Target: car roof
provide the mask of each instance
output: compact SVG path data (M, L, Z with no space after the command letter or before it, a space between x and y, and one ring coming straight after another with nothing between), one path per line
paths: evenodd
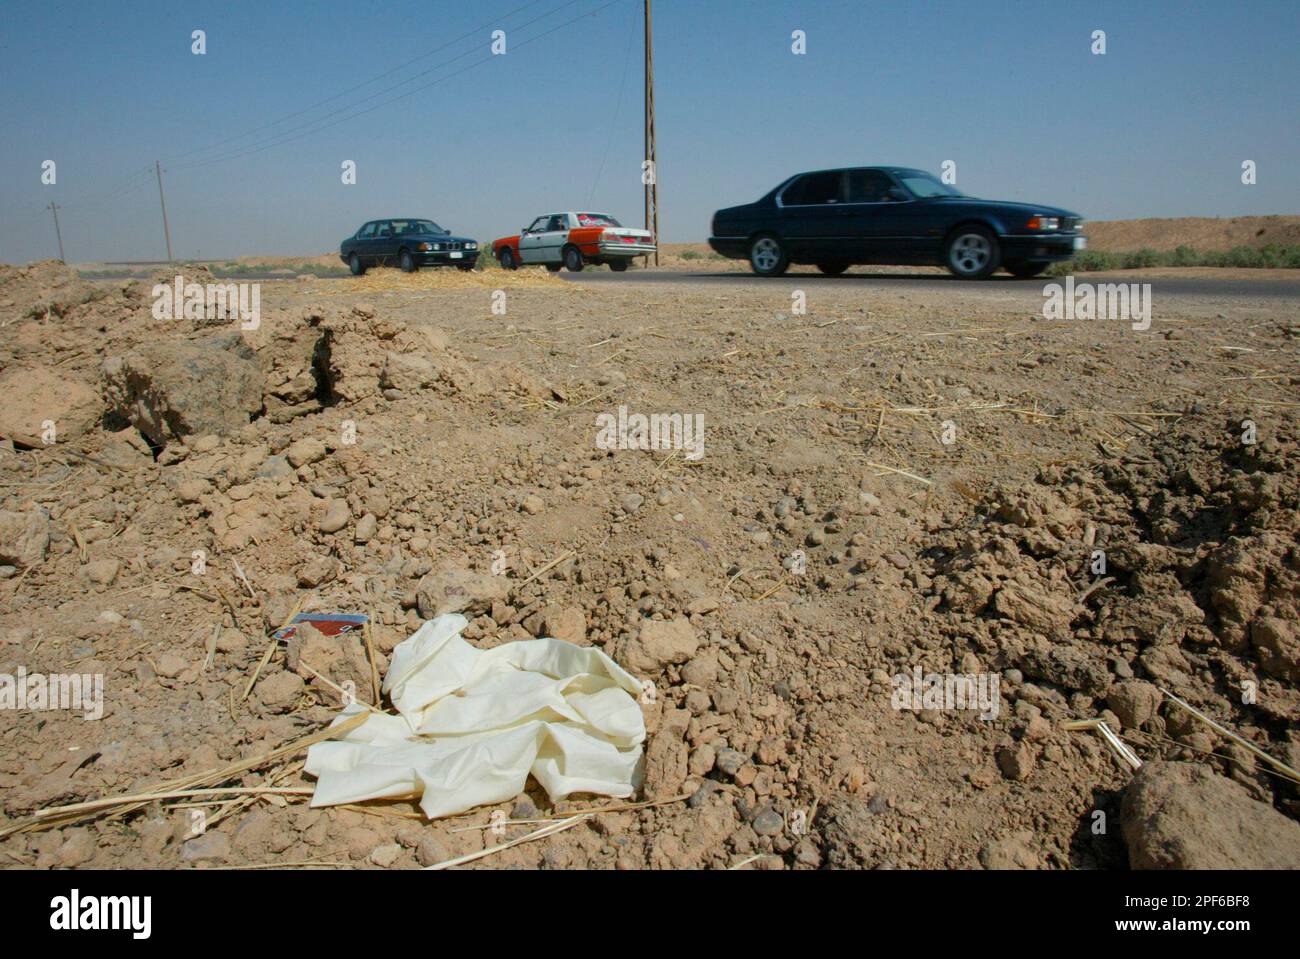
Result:
M869 170L896 174L915 173L930 175L926 171L918 169L899 166L879 165L869 166L850 166L807 171L795 174L790 177L826 173L833 173Z

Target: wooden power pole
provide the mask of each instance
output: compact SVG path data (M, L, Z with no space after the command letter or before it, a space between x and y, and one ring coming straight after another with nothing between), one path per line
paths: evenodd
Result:
M168 262L172 262L172 250L164 196L161 176L160 161L156 160L155 165L160 197L160 201Z
M55 228L59 251L59 258L61 262L66 262L59 223L57 216L57 206L53 201L48 205L53 214Z
M645 165L643 169L645 216L645 228L652 232L656 246L654 265L659 266L658 250L660 242L657 194L657 169L655 135L653 50L651 0L644 0L645 48Z

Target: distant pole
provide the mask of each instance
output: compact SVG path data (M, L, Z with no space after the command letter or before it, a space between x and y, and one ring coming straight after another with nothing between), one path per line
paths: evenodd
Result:
M172 262L172 250L164 195L161 174L160 161L156 160L155 165L159 190L162 215L168 262Z
M656 157L654 99L653 52L651 0L644 0L645 50L645 159L648 163L649 181L644 185L645 228L652 232L656 246L654 257L655 266L659 265L659 232L657 194L657 180L658 174Z
M52 202L48 205L53 214L56 236L58 240L59 256L60 261L66 262L60 228L57 213L58 206Z

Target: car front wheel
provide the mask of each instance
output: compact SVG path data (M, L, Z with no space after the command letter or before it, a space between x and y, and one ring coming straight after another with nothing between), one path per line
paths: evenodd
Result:
M1001 255L997 239L990 231L977 225L958 229L951 237L947 246L946 261L949 271L960 278L969 279L985 279L1000 267Z
M571 272L580 272L584 266L584 260L581 251L575 246L570 246L565 249L563 256L564 266Z
M508 270L513 270L517 269L517 264L512 250L508 247L502 249L499 258L502 268Z
M788 267L788 256L780 239L772 234L765 234L755 238L751 244L749 257L751 268L755 274L766 277L782 275Z
M348 264L351 274L357 276L365 275L366 269L358 255L354 252L349 258Z
M402 272L409 273L415 272L417 268L413 255L407 250L401 250L399 257L399 265Z

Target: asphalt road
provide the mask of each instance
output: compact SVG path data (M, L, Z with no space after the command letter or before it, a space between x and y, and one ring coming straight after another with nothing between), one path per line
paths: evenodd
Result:
M788 274L778 278L762 278L743 272L638 271L618 274L601 268L574 274L566 271L559 274L564 280L583 284L660 285L685 285L707 287L753 287L787 289L825 287L839 290L938 291L957 291L979 293L1019 294L1041 302L1044 284L1052 279L1041 277L1025 280L1000 275L984 281L961 280L950 275L858 273L848 273L835 278L813 273ZM1300 280L1262 278L1258 280L1144 276L1140 271L1132 274L1076 274L1076 282L1115 283L1151 283L1153 296L1300 299Z

